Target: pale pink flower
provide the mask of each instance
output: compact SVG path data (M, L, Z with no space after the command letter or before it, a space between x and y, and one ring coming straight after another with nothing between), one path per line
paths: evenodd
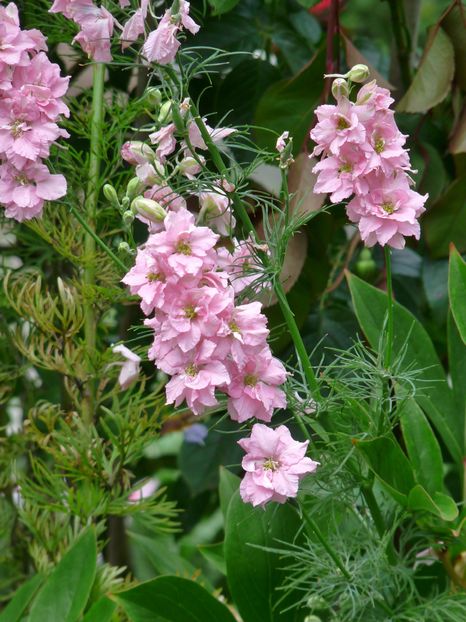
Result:
M125 390L135 382L139 378L140 372L140 365L141 359L138 355L122 344L112 347L113 352L122 356L125 360L124 362L120 363L121 369L119 376L118 381L122 389Z
M228 411L232 419L241 423L253 417L268 422L272 419L274 408L284 408L286 404L286 398L284 392L278 387L286 381L287 373L282 363L271 355L270 350L267 346L259 351L253 351L247 359L238 364L231 362L229 366L231 381L226 390L229 396L228 405Z
M45 165L41 163L32 162L27 164L20 170L8 163L0 164L0 202L5 208L5 216L20 221L27 220L40 215L45 201L50 200L55 200L62 197L66 194L66 181L63 175L51 174Z
M67 18L76 21L75 17L82 15L85 10L94 7L93 0L54 0L52 6L49 10L50 13L59 13L63 14Z
M150 134L149 137L151 143L157 145L156 154L157 159L162 163L166 161L166 156L172 154L176 147L176 140L174 134L176 130L174 123L170 123L159 130Z
M178 407L185 399L188 406L195 415L201 414L206 408L217 404L215 393L216 388L229 383L230 379L228 372L223 362L214 359L214 353L217 345L211 341L205 340L190 359L180 357L180 365L184 365L181 371L172 377L166 386L167 405L173 403Z
M120 38L122 45L122 49L124 49L137 40L145 31L145 21L147 17L149 0L141 0L141 5L129 19L125 24Z
M128 500L133 503L142 501L143 500L149 498L156 492L160 485L160 481L154 478L148 478L143 484L137 488L128 496Z
M223 269L228 275L231 281L232 286L237 294L253 284L263 273L263 269L257 261L254 251L254 241L249 237L248 239L239 241L233 238L234 249L232 253L225 247L219 248L217 252L219 267Z
M286 141L288 140L289 136L289 132L285 130L278 138L276 142L276 149L279 153L283 152L286 146Z
M236 221L232 213L230 206L230 200L218 181L212 190L201 192L199 196L199 201L201 210L200 213L205 220L206 224L214 229L221 235L228 236L236 225Z
M145 247L152 249L166 260L171 269L180 276L197 274L204 270L211 269L215 263L212 251L219 237L206 227L197 227L194 223L194 217L188 210L181 209L176 212L170 211L165 218L165 231L151 235Z
M242 461L242 466L246 473L240 485L240 494L244 502L250 503L254 506L263 506L270 501L285 503L288 498L296 498L298 491L299 485L304 476L315 471L320 464L305 456L310 441L300 442L293 440L287 427L282 425L274 429L268 427L262 424L255 424L252 429L250 437L238 441L238 444L247 452Z
M176 211L187 208L186 201L169 186L168 185L162 186L155 184L152 187L144 192L144 197L156 201L161 207L167 211L171 210ZM149 226L148 227L150 233L156 233L162 231L165 227L164 222L154 222L149 220L138 214L137 218Z
M119 0L119 4L121 8L126 8L131 5L130 0Z
M185 149L185 155L179 164L179 170L181 174L185 176L189 179L194 179L196 175L200 173L204 164L205 166L205 158L197 153L195 158L190 154L189 150Z
M156 29L149 34L142 48L142 53L148 62L156 62L162 65L172 63L181 44L176 37L178 30L180 29L179 24L173 21L171 11L167 9Z
M162 306L165 301L165 294L170 282L172 271L163 257L160 257L146 248L140 248L137 253L135 265L130 270L123 278L122 282L129 286L131 293L138 295L141 299L141 309L147 316L153 311L156 306Z
M120 153L122 158L130 164L135 165L145 164L145 163L154 161L156 156L154 152L149 145L141 141L127 141L122 145Z
M114 19L111 13L104 7L90 6L86 4L77 11L73 13L73 20L79 25L81 29L77 36L73 39L73 43L78 42L86 54L96 62L110 62L112 59L110 48L111 48L111 37L113 33L114 23Z
M250 303L245 304L234 307L228 307L222 315L222 326L218 334L221 337L226 338L229 353L237 364L245 364L252 348L261 351L267 344L267 339L269 332L267 328L267 317L261 313L262 306L260 302L255 301Z
M380 118L377 114L368 124L368 136L371 145L374 151L373 159L373 168L379 167L387 176L398 170L409 170L410 166L409 155L404 146L407 137L400 132L394 120L392 111L386 111Z
M338 155L340 148L347 142L359 144L363 143L366 139L366 133L364 125L361 123L350 101L341 99L337 106L333 105L321 105L315 110L318 120L318 122L312 130L310 134L311 138L316 142L316 146L313 151L313 155L317 156L323 153L330 153L334 155Z
M180 9L181 23L183 27L189 31L194 35L199 31L200 27L189 15L190 6L190 2L186 0L180 0Z
M0 63L4 63L11 66L29 64L29 57L27 52L36 52L42 50L47 50L44 36L37 30L21 30L19 20L18 9L14 3L10 3L5 7L0 7Z
M192 146L199 149L206 150L207 146L195 121L190 121L188 125L188 132L190 141ZM213 142L216 143L222 140L236 131L234 128L211 128L206 122L205 117L202 120Z
M378 86L374 80L362 86L357 95L356 102L356 106L358 106L357 113L360 117L365 114L371 116L374 111L387 110L394 101L390 94L389 90Z
M402 249L405 245L405 236L413 236L419 240L420 233L419 216L425 211L424 204L427 198L410 189L407 176L402 172L387 178L381 173L371 173L367 178L369 190L366 194L355 196L347 206L347 212L349 219L357 224L363 241L370 247L377 243L383 246L387 244L394 248Z

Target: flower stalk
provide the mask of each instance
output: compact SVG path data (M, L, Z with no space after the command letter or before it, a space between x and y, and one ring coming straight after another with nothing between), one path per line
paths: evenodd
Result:
M391 257L391 249L387 244L384 248L386 271L387 297L387 335L384 364L387 369L390 367L392 360L393 338L394 325L393 316L394 301L393 300L392 270Z

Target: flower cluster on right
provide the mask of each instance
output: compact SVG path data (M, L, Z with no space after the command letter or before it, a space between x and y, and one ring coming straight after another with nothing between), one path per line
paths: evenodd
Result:
M424 204L428 195L423 196L411 189L412 182L409 155L404 145L407 137L399 131L390 106L393 101L388 90L378 86L374 80L360 88L354 103L349 98L347 83L340 78L334 82L333 92L337 100L337 105L320 105L316 111L318 122L309 135L316 144L312 156L324 155L312 170L319 175L313 191L330 195L331 202L338 203L352 196L346 208L349 220L358 225L361 237L365 244L370 247L376 244L401 249L405 247L405 237L413 236L418 240L420 235L419 217L425 211Z

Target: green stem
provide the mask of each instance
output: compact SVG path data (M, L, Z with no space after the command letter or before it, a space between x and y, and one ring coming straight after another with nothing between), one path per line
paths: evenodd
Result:
M318 403L322 399L317 381L298 327L282 286L279 280L275 279L273 287L291 336L306 379L314 398ZM218 171L222 176L226 176L227 172L227 167L224 162L220 152L212 140L208 131L193 103L191 105L193 116L211 156L214 164ZM252 237L254 241L258 242L257 233L244 204L239 197L235 194L232 199L233 208L237 217L241 220L243 226ZM267 265L269 261L266 253L260 253L261 260Z
M410 63L411 51L411 38L407 22L403 0L388 0L390 10L392 26L397 50L401 78L405 91L411 83L411 67Z
M84 284L92 288L95 283L95 269L94 260L97 238L95 234L97 208L100 189L100 176L102 129L104 110L104 104L103 100L105 76L105 64L96 62L93 67L93 89L90 143L90 153L86 202L86 236L84 245L86 261L86 266L84 270ZM90 379L87 385L83 403L83 418L89 423L93 421L95 406L95 383L92 378L93 372L92 360L96 349L96 316L93 301L88 301L85 306L84 315L84 327L85 341L88 353L88 370Z
M393 306L394 308L393 299L392 274L391 255L391 249L387 244L384 248L386 272L387 296L387 334L384 366L388 369L390 367L392 360L393 336Z
M348 581L353 580L350 574L339 557L337 553L327 540L320 530L318 526L314 520L307 512L301 504L299 509L303 518L308 526L315 535L335 564L337 566Z

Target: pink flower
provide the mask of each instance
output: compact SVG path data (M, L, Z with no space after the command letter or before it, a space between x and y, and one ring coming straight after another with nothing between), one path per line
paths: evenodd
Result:
M19 20L18 9L14 3L10 3L5 7L0 7L0 63L4 63L8 65L24 65L29 63L29 55L25 52L30 52L43 50L47 50L44 36L38 30L21 30Z
M66 181L63 175L51 174L43 163L26 163L20 171L10 164L6 163L0 166L0 203L5 206L5 216L21 221L30 219L41 214L43 206L45 200L56 200L66 194Z
M372 173L367 178L369 189L367 194L355 196L347 206L347 213L350 220L358 224L361 236L366 245L370 247L377 243L383 246L387 244L394 248L402 249L405 245L404 236L413 236L419 240L420 226L417 219L425 211L424 204L428 195L423 196L410 189L407 176L402 172L387 178L381 173Z
M149 315L154 309L158 305L162 306L165 301L165 292L170 281L171 270L165 260L152 253L148 248L143 248L138 250L135 264L127 274L123 277L122 282L128 285L132 294L136 294L142 299L141 308L146 315Z
M285 130L278 138L276 142L276 149L279 153L283 152L286 146L286 141L288 140L289 136L289 132Z
M230 200L221 186L217 184L214 190L201 192L199 196L199 200L201 209L201 214L204 218L207 225L215 229L221 235L228 236L236 225L236 221L230 209Z
M169 186L160 186L156 184L144 192L144 197L157 202L165 210L179 211L181 209L187 209L186 201ZM149 220L138 214L137 218L148 225L149 233L155 233L159 232L165 228L164 222L154 222Z
M318 122L309 135L317 143L312 155L320 155L321 153L338 155L340 149L345 143L349 142L359 144L363 143L366 138L365 126L361 123L351 103L347 100L340 100L337 106L333 105L321 105L316 110Z
M188 1L184 0L180 0L180 13L182 26L189 31L194 35L199 31L200 27L189 15L190 5Z
M120 39L122 43L122 48L124 49L137 40L140 35L144 34L145 30L145 21L147 16L149 0L141 0L141 5L125 24Z
M204 150L206 150L207 146L195 121L190 121L188 125L188 132L190 141L193 147ZM204 124L213 142L215 143L220 141L236 131L234 128L213 128L209 126L204 118L203 119Z
M104 7L86 6L82 10L75 14L73 18L79 25L81 29L77 36L73 39L73 43L78 42L86 54L96 62L110 62L112 58L110 49L111 45L111 37L113 33L114 19L111 13Z
M185 400L195 415L200 414L208 407L216 405L215 389L228 383L230 379L226 366L213 356L216 348L216 344L205 339L190 360L180 355L180 365L183 365L182 370L171 378L166 386L167 404L174 403L177 407Z
M191 275L197 275L203 270L211 269L215 262L211 252L219 237L206 227L196 227L194 223L194 216L185 209L181 209L176 212L169 212L164 220L166 231L151 235L145 247L152 249L165 259L170 267L178 276Z
M376 116L368 124L369 135L370 143L374 151L373 159L374 163L373 168L378 167L387 175L401 169L408 170L410 169L409 155L404 146L407 137L400 132L394 120L392 111L385 111L380 117Z
M299 442L293 439L287 427L282 425L274 429L261 424L254 424L250 438L241 439L238 444L247 452L242 461L242 466L246 473L240 485L240 493L244 502L262 506L271 501L285 503L288 498L296 498L300 482L306 474L314 472L320 464L305 456L309 441Z
M130 502L139 502L143 500L152 496L160 486L160 482L154 478L148 478L143 485L139 487L135 490L127 497Z
M156 152L157 159L162 163L166 161L166 156L172 154L176 147L176 140L174 136L176 129L174 123L170 123L159 130L149 135L149 138L152 144L158 145Z
M254 253L254 242L250 239L239 241L234 238L233 242L235 246L232 254L228 249L224 247L219 248L217 252L219 267L226 271L231 281L232 286L237 294L241 292L246 288L251 286L261 275L263 271L262 267L260 266Z
M361 107L357 111L358 116L365 114L371 117L374 111L387 110L394 101L387 89L378 86L374 80L362 86L357 95L356 102L356 106Z
M176 35L179 29L179 25L172 20L172 15L170 10L166 10L156 29L149 34L143 46L142 51L144 56L148 62L156 62L163 65L173 62L181 43L177 40Z
M127 141L122 145L120 153L122 158L130 164L135 165L151 162L155 159L155 153L148 145L140 141Z
M219 332L219 336L227 339L228 345L228 349L235 363L242 365L246 363L252 348L262 350L267 344L267 339L269 332L267 328L267 317L261 313L262 304L256 301L246 304L240 305L236 307L228 307L227 312L222 314L222 327Z
M140 372L140 364L141 358L136 354L122 344L112 347L112 351L117 354L121 354L125 360L125 362L121 363L121 369L118 380L121 387L124 390L130 386L138 379Z
M230 398L228 402L228 411L232 419L241 423L253 417L266 421L271 421L274 408L284 408L286 404L285 393L277 387L286 381L286 371L282 363L271 355L268 346L257 352L253 351L247 359L239 364L231 363L229 369L231 377L231 381L226 390Z

